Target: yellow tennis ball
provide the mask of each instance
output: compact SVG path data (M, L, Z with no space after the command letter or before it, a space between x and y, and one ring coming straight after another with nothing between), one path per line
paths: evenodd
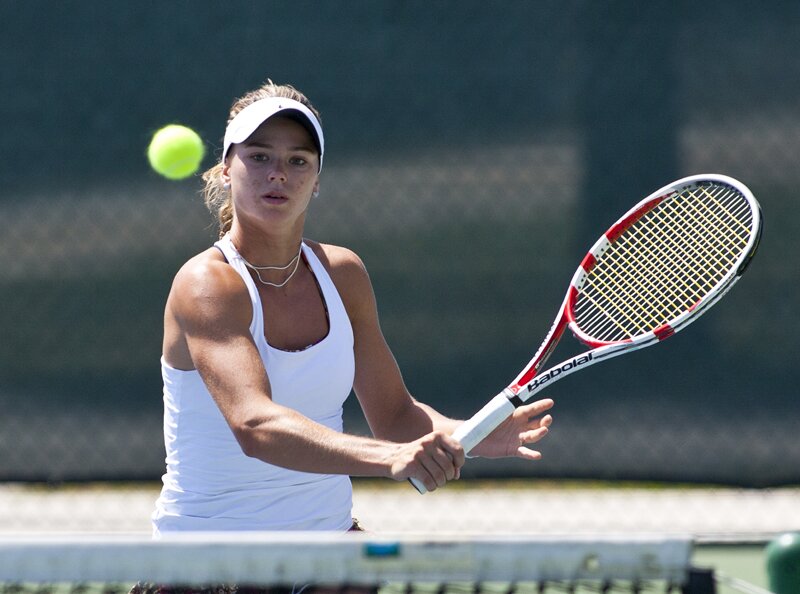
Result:
M184 179L197 171L202 161L205 151L203 141L195 131L182 125L172 124L162 128L155 133L147 149L147 157L152 168L161 175L172 180Z

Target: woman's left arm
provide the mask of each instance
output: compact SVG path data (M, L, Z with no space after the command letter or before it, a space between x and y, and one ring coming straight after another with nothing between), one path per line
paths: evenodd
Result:
M374 292L364 264L356 254L343 248L330 248L331 252L327 254L332 275L348 312L353 329L356 366L354 389L373 435L378 438L397 442L409 442L434 431L442 431L451 435L463 421L446 417L432 407L413 398L403 380L402 374L381 330ZM520 407L503 423L472 451L473 455L488 457L503 457L512 456L535 460L541 457L539 453L526 447L541 440L548 432L553 417L546 413L553 405L553 400L543 399Z

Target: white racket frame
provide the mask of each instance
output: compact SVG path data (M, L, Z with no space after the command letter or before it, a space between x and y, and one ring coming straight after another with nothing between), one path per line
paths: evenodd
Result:
M737 179L718 174L701 174L683 178L661 188L632 207L597 240L572 277L567 294L547 335L533 357L512 383L494 397L481 409L454 432L453 437L460 442L467 454L471 451L522 404L549 385L578 370L617 356L656 344L678 332L696 320L728 292L744 272L757 249L761 234L762 220L760 206L750 190ZM571 301L588 273L584 266L588 259L599 256L611 242L608 235L617 232L622 224L635 219L638 214L651 208L653 202L665 200L691 186L700 186L705 182L721 183L731 186L743 195L749 204L752 217L751 234L745 247L727 274L690 310L682 313L663 326L630 339L612 342L600 342L585 334L578 326L571 311ZM540 373L539 369L551 354L568 326L577 339L594 348L557 364ZM424 485L416 479L409 480L421 494L426 492Z

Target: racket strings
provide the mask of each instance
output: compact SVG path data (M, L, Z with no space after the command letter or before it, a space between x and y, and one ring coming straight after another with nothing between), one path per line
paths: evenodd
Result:
M707 215L696 208L693 214L697 220L704 222L704 229L707 233L706 241L691 241L698 238L681 227L676 227L676 234L663 236L664 243L662 247L673 261L685 267L678 266L665 270L663 269L664 260L655 260L651 262L661 263L663 267L651 266L644 269L649 273L655 273L657 281L663 281L667 288L673 292L672 296L678 305L687 299L699 300L719 279L719 271L727 272L736 260L738 253L732 249L732 242L726 242L709 222ZM682 223L684 214L674 208L679 204L668 205L677 222ZM696 274L695 283L689 284L685 266L691 266L691 270ZM650 236L645 241L653 241ZM693 206L687 203L688 208Z
M730 185L709 184L685 190L664 200L627 229L599 255L580 287L575 310L576 321L583 332L599 340L612 341L628 339L653 330L695 307L732 269L749 241L753 218L749 202Z
M665 245L670 258L658 260L648 260L646 272L656 281L634 293L639 300L627 300L615 303L617 310L621 310L625 318L634 324L634 331L645 331L662 323L663 312L655 312L652 308L642 307L654 303L675 303L675 307L679 307L687 301L696 302L704 293L696 289L691 292L692 285L686 283L686 277L682 281L684 285L679 284L676 272L682 269L678 264L690 262L693 270L705 271L709 264L709 251L701 252L697 255L684 248L685 237L672 238L665 236L668 240ZM619 278L626 279L620 273L620 268L611 266L608 270L598 269L598 278L606 294L618 297L620 293ZM619 253L624 246L630 254L630 246L638 241L651 250L648 226L642 225L637 230L642 237L637 237L633 234L615 248ZM650 216L649 228L655 226L663 230L666 220L682 214L673 204L671 209L663 209L660 216ZM718 278L705 276L707 278L699 277L694 284L702 289L703 281L714 283ZM639 311L646 316L640 320L633 319L629 312ZM627 281L627 287L622 287L622 293L631 291L632 283ZM679 235L683 235L684 228L677 227ZM619 264L619 261L608 260L613 264ZM652 264L661 262L661 266L657 267ZM608 309L604 308L605 314L608 315Z
M638 272L650 275L652 281L649 285L633 282L638 279L627 273L635 270L635 262L631 266L628 260L621 260L620 255L624 250L627 257L639 244L649 250L653 249L652 238L646 227L640 227L637 232L621 239L620 243L614 248L617 252L617 259L608 261L608 267L597 267L595 283L603 289L603 294L613 306L633 327L637 333L645 331L659 320L652 309L642 305L670 302L681 302L692 297L700 298L698 294L688 294L686 288L677 283L676 269L656 266L660 261L652 259L643 262ZM613 318L606 307L602 307L597 300L593 300L594 306L600 306L600 311L595 312L596 317L605 318L629 336L632 332ZM674 216L674 212L664 210L661 217L651 219L650 224L663 227L665 217ZM690 255L685 253L679 254L680 246L673 241L668 248L673 259ZM587 292L587 297L591 299L593 294Z
M672 263L690 263L692 270L705 272L710 264L708 250L694 253L690 250L685 249L686 237L673 238L666 236L665 247L670 258L646 261L651 265L644 272L650 275L655 282L634 293L638 300L627 300L616 304L628 321L633 323L634 330L628 332L643 332L663 323L663 317L669 315L662 310L666 304L678 308L687 303L696 303L706 291L702 291L704 282L714 284L718 279L714 277L698 277L693 284L686 283L686 274L682 280L675 274L682 269ZM607 294L620 296L620 289L617 279L626 277L620 275L621 269L612 267L605 271L606 275L598 275ZM630 245L636 245L636 240L651 250L649 238L646 226L641 226L639 239L633 235L617 246L617 252L622 247L628 248L630 254ZM663 230L665 218L674 220L676 215L684 214L674 208L661 211L662 217L651 217L650 226L656 225ZM646 306L661 303L662 312ZM628 311L641 313L638 319L633 319ZM621 289L630 293L632 284ZM653 262L663 264L659 267L652 266ZM683 228L677 228L682 235ZM600 267L597 272L605 272Z

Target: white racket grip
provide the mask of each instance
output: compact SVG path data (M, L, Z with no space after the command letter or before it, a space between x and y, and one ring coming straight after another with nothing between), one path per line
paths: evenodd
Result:
M467 454L484 439L498 426L514 412L515 406L509 399L509 395L504 391L494 397L481 409L456 429L452 436L459 441Z
M455 430L452 437L459 441L467 454L495 429L499 425L513 413L515 407L508 398L514 395L505 391L497 395L474 415ZM426 487L418 480L410 477L409 481L421 495L427 493Z

